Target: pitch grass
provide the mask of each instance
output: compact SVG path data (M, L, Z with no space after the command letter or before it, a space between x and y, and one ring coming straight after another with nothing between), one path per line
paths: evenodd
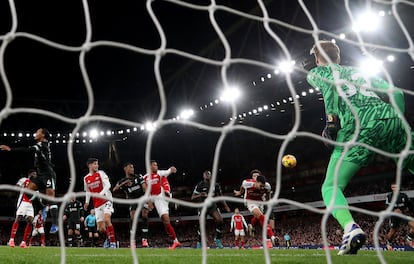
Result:
M113 250L98 248L66 248L66 258L64 263L89 264L97 263L102 264L110 263L114 264L133 263L133 260L130 249L125 248ZM33 247L24 249L20 248L11 248L4 246L0 246L0 263L11 264L20 263L27 263L52 264L61 263L61 252L59 247ZM182 248L172 251L167 249L149 249L136 249L139 263L148 264L178 264L182 263L187 264L202 263L202 252L200 249ZM207 263L212 264L250 264L265 263L264 251L248 249L244 250L224 249L209 249L207 252ZM295 249L287 250L269 249L271 263L300 263L313 264L328 263L325 255L325 251L321 250L301 250ZM375 251L359 251L358 255L336 256L337 250L330 251L332 258L332 263L341 263L345 264L362 263L364 264L381 263ZM386 263L414 263L414 252L395 252L382 252L385 259Z

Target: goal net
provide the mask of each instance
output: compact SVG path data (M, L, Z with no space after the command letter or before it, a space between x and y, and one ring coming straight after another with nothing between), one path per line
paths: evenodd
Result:
M83 177L86 173L85 162L88 157L99 157L113 184L124 174L119 164L131 160L143 175L150 170L150 160L155 159L165 168L174 164L179 171L169 178L174 196L165 200L176 206L170 210L172 222L179 226L181 221L194 221L200 227L202 263L208 263L208 247L213 246L207 209L214 203L226 201L233 211L237 206L249 221L252 215L245 206L244 199L233 195L253 168L261 170L271 185L272 195L269 201L260 201L267 224L275 214L275 232L280 244L267 248L266 227L256 235L256 243L245 244L263 250L266 263L277 262L270 253L273 247L284 248L284 233L292 233L292 246L309 245L325 249L326 261L332 263L330 250L340 248L343 230L331 215L338 208L333 202L324 205L320 191L331 152L324 145L341 145L321 136L326 123L324 102L321 89L309 85L306 78L310 70L316 66L310 50L317 41L326 40L336 43L341 49L341 64L353 66L368 76L379 76L402 91L405 96L405 113L399 112L406 129L402 136L412 141L410 130L413 123L413 74L414 46L412 41L414 5L412 1L281 1L269 0L247 1L168 0L126 1L121 4L98 1L78 1L30 3L10 0L0 3L1 143L12 146L28 143L37 127L48 127L52 134L52 152L57 174L57 194L54 200L59 203L59 225L64 231L62 218L64 208L74 194L84 200ZM366 144L361 145L375 153L375 160L353 177L345 191L350 209L367 235L367 247L377 251L378 260L386 262L383 255L390 216L413 221L413 217L396 214L393 210L397 197L393 196L392 203L387 207L384 202L393 181L410 196L414 195L411 177L403 168L403 160L414 153L409 144L399 153L390 153ZM16 194L21 190L14 186L18 176L32 166L31 156L1 154L0 190ZM224 196L215 196L211 187L204 203L191 202L190 197L204 170L212 170L211 184L220 183ZM144 202L154 198L147 192L145 196L131 200L115 195L114 204L123 208L138 202L137 213L142 209ZM234 234L228 232L231 213L221 210L227 242L224 247L233 248ZM282 167L282 156L293 154L299 163L290 169ZM61 262L66 263L65 232L59 232L58 239L61 246ZM139 233L140 216L136 213L128 243ZM289 218L298 223L308 218L313 229L286 224ZM311 232L316 233L317 241L300 241L299 236ZM335 89L351 84L334 77ZM342 144L346 150L358 144L355 138ZM383 99L397 107L390 90ZM195 248L196 234L183 245ZM134 263L141 262L136 250L130 250ZM185 236L179 232L191 232L180 227L176 237ZM360 121L357 115L356 133L360 132ZM183 216L180 210L194 213ZM38 197L47 198L46 194L40 193ZM195 213L200 209L201 218Z

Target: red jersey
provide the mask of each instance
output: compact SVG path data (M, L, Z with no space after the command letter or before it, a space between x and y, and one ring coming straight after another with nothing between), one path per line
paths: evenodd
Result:
M108 199L104 199L96 197L92 197L93 203L95 208L96 208L104 204L109 200L112 201L112 194L110 191L111 184L110 183L108 175L103 171L100 170L92 174L89 174L84 177L84 187L86 194L86 198L85 203L89 203L91 193L95 193L106 196L107 198Z
M30 179L26 177L22 177L16 184L16 185L22 187L20 188L25 188L29 185L30 181ZM18 198L18 204L22 203L20 202L22 201L32 203L32 200L28 197L26 193L22 192L21 192Z
M150 194L153 195L157 195L161 194L163 190L166 191L170 192L170 186L168 182L167 177L171 174L171 170L169 169L167 170L158 170L157 173L153 173L144 175L144 180L146 181L148 188L151 186L151 190ZM150 181L150 177L151 175L151 179Z
M231 223L230 227L235 229L238 230L242 230L243 228L243 224L247 229L247 224L243 216L244 215L238 214L233 214L231 219Z
M245 190L245 199L261 201L263 201L263 195L268 192L270 192L271 187L269 183L266 182L265 187L264 189L256 189L254 186L256 180L252 179L247 179L242 182L242 186Z

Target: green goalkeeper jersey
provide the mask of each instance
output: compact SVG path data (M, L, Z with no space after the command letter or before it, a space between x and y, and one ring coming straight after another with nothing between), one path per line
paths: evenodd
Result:
M323 95L325 106L325 113L335 115L339 117L341 123L341 127L355 123L355 117L351 110L351 106L362 123L366 121L390 118L395 118L397 115L392 105L385 102L378 96L379 92L378 89L384 90L384 92L392 86L381 78L367 78L359 71L355 67L343 66L336 64L331 64L324 66L319 66L314 68L307 74L307 82L315 88L319 88ZM405 108L403 94L400 90L394 90L393 95L399 109L403 112ZM344 98L349 100L350 105L347 104Z

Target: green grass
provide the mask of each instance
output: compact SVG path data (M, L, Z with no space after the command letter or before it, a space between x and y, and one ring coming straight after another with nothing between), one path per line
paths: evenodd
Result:
M73 263L90 264L97 263L102 264L109 263L114 264L133 263L133 258L129 249L119 249L113 250L98 248L67 248L65 263ZM15 263L36 263L47 264L51 263L55 264L61 262L61 253L60 248L54 247L33 247L25 249L2 246L0 249L0 263L14 264ZM185 264L202 263L202 251L197 249L185 248L177 249L173 251L166 249L149 249L136 249L139 263L150 264L162 263L169 264ZM207 263L216 264L248 264L265 263L264 251L259 249L255 250L249 249L244 250L224 249L209 249L207 252ZM269 249L271 263L299 263L314 264L327 263L325 251L321 250L300 250L296 249L286 250ZM381 263L375 251L359 251L358 255L336 256L337 251L330 251L332 258L332 263L341 263L345 264L362 263L364 264ZM386 263L413 263L413 252L383 252Z

